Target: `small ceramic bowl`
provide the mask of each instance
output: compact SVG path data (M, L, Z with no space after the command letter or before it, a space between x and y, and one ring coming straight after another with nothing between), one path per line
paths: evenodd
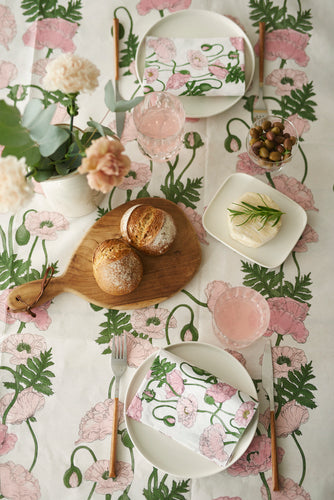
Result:
M246 347L262 336L266 331L269 325L270 317L270 309L267 300L258 292L248 287L241 286L229 288L219 296L214 306L213 315L213 328L216 335L222 343L225 348L238 349Z
M246 138L246 145L248 154L253 162L257 165L262 168L264 172L280 171L285 165L291 161L298 149L298 133L293 123L286 119L273 115L268 115L263 118L256 120L251 126Z

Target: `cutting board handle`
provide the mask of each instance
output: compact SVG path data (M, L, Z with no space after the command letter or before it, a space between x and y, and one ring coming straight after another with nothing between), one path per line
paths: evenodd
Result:
M52 299L59 294L65 291L64 288L64 280L62 276L57 277L53 277L41 294L41 290L43 285L43 280L41 279L25 283L13 289L10 293L7 299L7 307L13 312L22 312L27 311L27 308L33 304L32 310L36 307L41 305ZM39 298L36 303L37 296Z

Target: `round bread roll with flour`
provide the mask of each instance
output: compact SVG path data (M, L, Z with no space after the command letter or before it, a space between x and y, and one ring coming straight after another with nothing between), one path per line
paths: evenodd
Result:
M148 205L134 205L125 212L121 218L120 227L122 236L128 243L144 253L151 255L161 255L167 252L175 239L177 230L172 216L164 210Z
M104 241L98 245L94 252L92 260L93 264L93 273L98 286L107 293L117 296L128 294L137 288L143 277L143 265L141 259L136 253L126 242L121 239L110 239Z

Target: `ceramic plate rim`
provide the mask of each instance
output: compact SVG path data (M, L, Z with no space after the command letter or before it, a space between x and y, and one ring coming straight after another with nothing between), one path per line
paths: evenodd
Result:
M208 205L206 210L202 218L203 226L208 233L226 246L247 259L261 266L268 268L273 268L277 267L283 263L293 249L301 235L307 223L307 215L304 209L300 205L284 194L267 184L251 175L243 173L235 173L228 176L222 184ZM221 225L218 229L214 221L215 213L218 212L218 205L220 214L233 202L246 192L260 192L267 194L280 206L281 210L286 213L282 216L282 226L276 237L264 245L255 249L247 247L232 239L229 233L227 225ZM292 216L297 216L297 221L292 222Z
M250 444L255 434L258 422L259 414L258 409L251 422L239 442L228 465L224 467L219 466L213 462L175 443L168 437L155 430L149 429L146 425L132 419L125 414L125 422L131 440L141 455L159 469L178 477L184 477L199 478L208 476L224 470L241 457ZM232 385L236 378L240 379L237 386L258 400L256 388L246 368L233 356L220 347L202 342L193 342L189 341L172 344L163 348L173 353L208 370L214 354L219 360L219 369L215 370L215 375L226 380ZM184 473L178 469L173 469L159 446L159 453L153 454L152 460L152 451L149 446L144 449L139 443L139 436L145 431L145 427L147 432L154 435L154 448L157 449L157 442L165 446L171 454L177 449L177 458L184 468ZM126 410L158 351L149 356L137 369L130 381L127 388L125 398ZM206 362L202 360L206 354L207 358ZM188 460L182 459L184 455ZM232 371L234 375L230 376Z
M242 36L245 41L245 55L250 68L249 76L245 83L245 94L251 84L254 76L255 68L255 55L253 47L246 32L231 19L219 13L203 9L188 9L172 13L153 24L144 34L138 46L135 59L136 71L141 87L143 83L144 57L144 43L146 36L152 35L156 36L160 26L170 22L177 17L193 17L194 19L198 16L203 23L203 16L211 17L215 17L220 20L222 24L229 24L236 31L235 36ZM181 100L183 104L188 118L202 118L214 116L229 109L237 103L243 96L206 97L192 97L182 96ZM196 109L196 100L199 104L204 99L210 99L209 105L202 111ZM211 36L225 36L217 33ZM175 37L179 33L170 35ZM190 27L192 25L190 20Z

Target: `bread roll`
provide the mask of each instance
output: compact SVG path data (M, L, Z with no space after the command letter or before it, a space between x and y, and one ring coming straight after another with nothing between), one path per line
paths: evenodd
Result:
M172 216L163 210L149 205L134 205L123 214L120 225L122 237L133 246L144 253L152 255L160 255L165 253L171 247L176 235L176 227L174 222Z
M110 239L104 241L95 249L92 260L93 264L93 273L97 283L102 290L112 295L124 295L133 291L139 284L143 276L143 267L141 259L131 247L124 241L120 239Z

